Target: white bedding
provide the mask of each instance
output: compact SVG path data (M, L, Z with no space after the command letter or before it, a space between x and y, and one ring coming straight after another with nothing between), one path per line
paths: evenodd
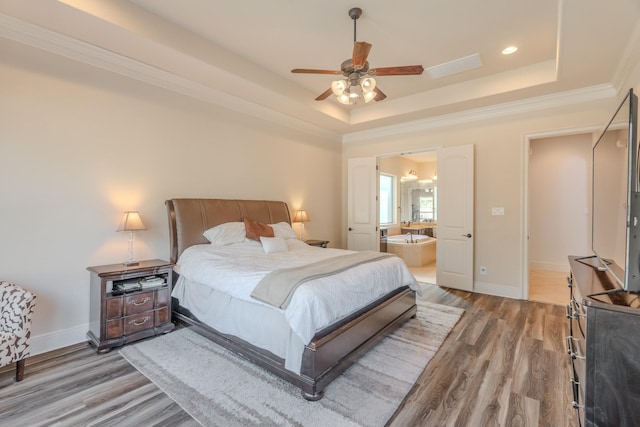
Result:
M281 268L293 267L353 252L337 249L312 247L296 239L286 239L288 251L265 254L260 242L250 240L225 246L197 245L188 248L181 255L175 268L176 272L186 279L205 285L239 299L265 305L283 313L294 333L307 345L317 332L397 288L408 285L417 292L421 292L417 282L404 262L399 257L389 257L378 262L361 265L332 276L308 281L297 289L287 309L283 310L260 302L250 296L255 286L269 271Z

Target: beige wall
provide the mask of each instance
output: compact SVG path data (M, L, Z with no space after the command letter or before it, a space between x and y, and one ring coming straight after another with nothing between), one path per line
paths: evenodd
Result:
M341 147L338 143L299 133L213 106L27 47L2 45L0 49L0 129L1 186L0 231L0 279L13 281L35 292L38 298L33 327L33 348L38 352L82 341L88 329L89 279L88 266L123 262L127 256L127 235L115 232L123 210L139 210L148 230L136 233L135 254L137 259L168 258L168 232L164 201L173 197L205 197L285 200L292 211L304 206L312 220L305 225L305 237L331 240L331 246L340 246Z

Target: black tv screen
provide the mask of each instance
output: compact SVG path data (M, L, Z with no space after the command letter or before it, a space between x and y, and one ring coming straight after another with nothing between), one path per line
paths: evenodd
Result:
M639 190L637 124L637 96L630 90L600 136L593 148L592 191L592 250L599 260L602 269L606 269L615 279L622 289L629 291L640 291L640 240L639 235L640 207L638 202Z

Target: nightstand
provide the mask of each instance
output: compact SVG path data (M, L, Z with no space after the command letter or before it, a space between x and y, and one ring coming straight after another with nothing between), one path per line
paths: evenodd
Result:
M162 260L147 260L133 266L118 264L88 267L90 274L90 329L87 334L90 343L95 346L98 353L105 353L118 346L144 338L171 331L175 327L171 321L171 308L172 264Z
M330 241L324 240L316 240L310 239L312 240L305 240L305 244L306 243L311 246L315 246L319 247L326 248L329 242Z

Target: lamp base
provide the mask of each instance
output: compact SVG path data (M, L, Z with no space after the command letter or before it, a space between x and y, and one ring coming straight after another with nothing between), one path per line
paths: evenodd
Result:
M139 262L137 261L126 261L128 262L124 262L123 265L128 267L131 266L135 266L139 265Z

